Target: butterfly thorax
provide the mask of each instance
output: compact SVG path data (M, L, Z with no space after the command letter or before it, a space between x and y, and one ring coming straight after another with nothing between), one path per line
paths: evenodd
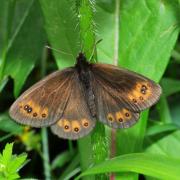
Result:
M87 102L89 108L92 116L94 117L96 114L95 102L95 98L91 83L92 82L91 79L91 70L90 72L91 65L87 60L83 53L79 53L79 54L76 60L76 64L75 67L77 71L79 76L79 80L80 80L83 86Z
M86 58L83 53L79 53L78 57L76 59L76 63L75 67L78 73L80 81L82 81L82 82L85 86L88 89L90 85L89 83L90 81L90 68L91 64L86 60Z

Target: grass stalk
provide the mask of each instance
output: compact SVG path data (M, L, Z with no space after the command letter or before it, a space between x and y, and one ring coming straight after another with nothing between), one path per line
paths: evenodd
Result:
M82 170L83 170L87 169L90 165L99 163L100 162L104 161L107 156L106 140L105 135L105 130L103 125L97 122L96 127L93 132L91 136L86 137L78 141L79 149L80 153L81 165ZM93 19L94 14L95 10L95 1L91 0L78 0L76 4L77 4L79 23L80 32L81 48L82 51L86 56L89 61L91 56L93 61L96 59L96 53L95 52L92 56L93 51L96 52L96 50L94 51L95 41L96 43L95 34L95 27ZM107 178L103 175L99 175L95 177L86 177L83 179L105 179Z
M41 131L42 142L42 146L43 162L44 172L45 180L50 180L51 178L51 170L50 166L49 153L49 148L48 137L48 133L47 128L42 128ZM46 73L46 66L47 54L47 50L48 49L44 48L42 57L41 62L41 77L44 77Z

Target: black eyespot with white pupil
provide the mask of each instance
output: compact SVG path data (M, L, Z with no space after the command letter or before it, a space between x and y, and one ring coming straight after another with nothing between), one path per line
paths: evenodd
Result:
M33 113L33 117L37 117L37 113L35 113L37 112Z
M77 132L79 131L79 128L75 127L77 128L74 128L74 131Z
M32 112L32 108L30 106L27 110L28 113L31 113Z
M24 110L28 110L29 106L27 105L25 105L24 108Z
M144 85L142 85L141 89L141 93L144 94L146 94L147 87Z
M142 85L141 89L143 90L147 90L147 87L144 85Z
M87 122L85 122L84 125L86 127L90 124Z
M121 118L118 119L119 122L123 122L123 119Z
M64 126L65 129L69 129L69 126L67 125Z
M42 117L45 118L46 116L45 112L44 114L43 112Z

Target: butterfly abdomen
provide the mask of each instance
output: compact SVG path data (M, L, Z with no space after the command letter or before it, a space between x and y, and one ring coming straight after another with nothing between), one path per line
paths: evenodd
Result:
M85 94L85 98L89 109L92 116L93 117L97 116L96 115L96 112L95 97L92 87L91 78L91 73L88 69L88 71L81 71L81 73L79 75L80 82L82 85L84 89Z
M91 86L88 90L87 100L88 102L88 106L90 110L90 112L92 116L92 117L96 117L96 112L95 97L94 93Z

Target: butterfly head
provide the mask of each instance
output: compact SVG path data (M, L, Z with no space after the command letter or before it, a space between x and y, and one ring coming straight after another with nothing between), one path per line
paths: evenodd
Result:
M87 71L89 67L90 64L87 60L84 54L85 53L80 52L77 57L76 60L76 65L75 66L78 71L78 72Z

